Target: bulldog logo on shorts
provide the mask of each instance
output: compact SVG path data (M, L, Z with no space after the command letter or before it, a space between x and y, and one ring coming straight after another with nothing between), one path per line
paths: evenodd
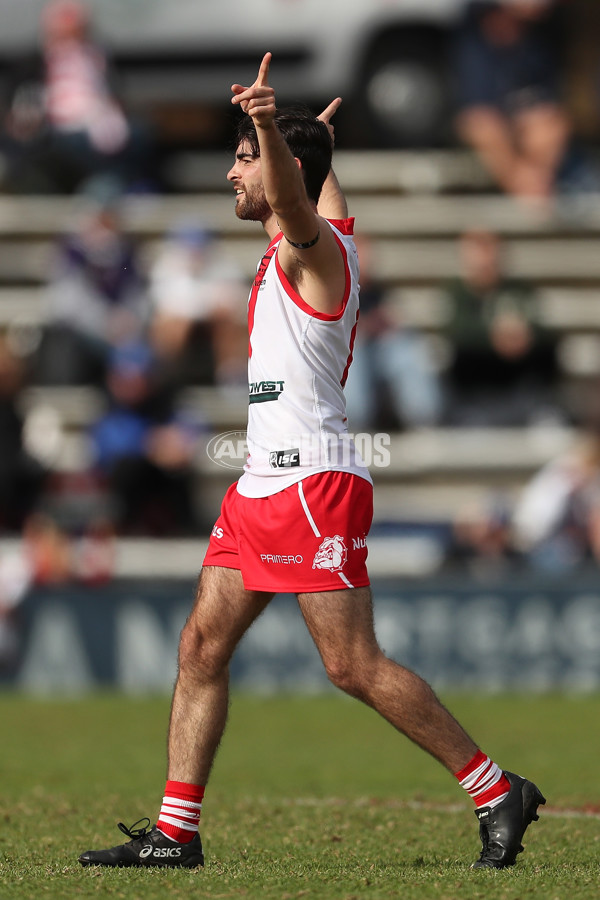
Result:
M338 572L343 568L347 560L347 548L342 537L338 534L333 537L326 537L321 544L313 560L312 568L326 569L332 572Z

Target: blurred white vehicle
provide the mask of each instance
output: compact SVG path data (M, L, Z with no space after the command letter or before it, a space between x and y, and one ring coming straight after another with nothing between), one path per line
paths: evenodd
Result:
M449 30L466 0L255 0L251 4L230 0L89 0L97 33L114 60L125 100L138 108L165 107L196 103L221 109L229 100L228 87L231 82L252 83L264 51L273 51L272 80L281 103L304 100L316 108L338 95L344 96L346 120L354 119L354 128L364 143L412 144L437 143L445 138L448 125L448 74L445 57ZM36 48L40 13L45 0L0 0L0 73L14 59Z

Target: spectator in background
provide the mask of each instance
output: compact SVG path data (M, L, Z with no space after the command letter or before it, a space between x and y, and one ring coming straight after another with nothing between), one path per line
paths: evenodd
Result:
M600 562L600 434L582 434L567 451L544 466L525 487L516 505L513 518L515 542L535 569L555 574L569 571L587 561Z
M77 384L88 383L99 385L103 382L106 361L114 346L121 342L136 339L143 333L148 317L148 301L145 285L138 263L136 245L123 230L118 197L108 185L96 196L84 197L85 208L79 228L61 240L57 248L46 295L47 316L38 364L37 379L48 384Z
M109 172L121 180L123 188L137 185L150 157L150 140L142 128L130 120L115 96L106 55L97 41L92 38L89 7L77 0L52 0L44 8L41 20L41 48L34 58L24 61L12 75L13 86L7 101L8 110L5 125L5 150L10 164L6 182L18 189L68 191L76 190L89 177Z
M451 571L455 569L479 580L491 580L514 572L522 560L513 540L510 504L502 493L489 492L476 500L465 504L459 508L451 524L446 561Z
M449 308L445 331L452 353L452 360L447 371L447 418L450 424L481 426L522 426L548 417L559 418L561 414L555 398L555 388L558 372L555 339L540 323L537 298L529 285L505 275L501 241L497 234L479 230L464 232L459 241L461 275L445 287L445 294Z
M65 583L70 580L72 572L71 545L69 537L52 517L41 513L35 513L28 517L23 527L22 545L23 553L28 565L32 585L57 585Z
M112 522L107 517L97 516L89 520L83 532L73 543L73 570L75 578L79 581L87 585L95 586L109 582L114 577L117 559L116 546L116 539Z
M176 379L181 382L243 385L247 383L247 326L245 321L247 293L247 284L236 262L227 255L216 235L196 222L174 228L160 250L150 270L149 289L152 308L151 337L153 345L164 366L172 371Z
M17 662L21 639L20 607L26 596L31 584L31 574L30 567L21 546L7 548L5 544L0 544L0 673L11 669Z
M24 422L18 404L19 394L24 382L25 373L23 362L13 354L5 338L0 336L0 533L19 531L30 514L36 507L44 488L47 478L47 473L42 467L28 452L24 442Z
M386 426L386 418L390 418L395 427L410 428L434 425L438 421L442 406L442 397L438 377L428 344L422 335L397 323L388 308L385 287L375 278L371 243L365 235L356 235L356 245L361 267L360 290L360 317L353 353L353 359L345 389L347 412L350 430L354 431Z
M572 125L560 97L560 64L552 31L552 20L559 4L556 0L472 0L457 31L454 61L458 107L456 126L459 137L475 149L485 166L503 191L518 198L548 199L554 194L561 169L566 167Z
M173 396L162 390L156 379L155 359L149 347L139 341L117 347L111 355L107 377L107 384L110 406L90 430L96 471L106 485L115 505L114 517L117 534L168 536L195 534L198 529L198 515L196 509L194 459L198 443L199 426L176 412Z
M29 590L36 586L55 586L67 583L71 576L71 550L68 537L51 517L38 513L33 513L24 520L22 539L10 548L0 547L0 670L9 669L16 662L21 636L20 630L19 609Z

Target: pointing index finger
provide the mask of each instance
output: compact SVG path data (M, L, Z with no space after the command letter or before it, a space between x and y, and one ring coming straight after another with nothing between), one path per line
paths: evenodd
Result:
M268 79L270 62L272 58L272 52L266 52L261 62L257 78L255 84L257 86L268 86Z
M340 97L335 98L317 118L326 124L328 124L330 120L338 109L342 102L342 98Z

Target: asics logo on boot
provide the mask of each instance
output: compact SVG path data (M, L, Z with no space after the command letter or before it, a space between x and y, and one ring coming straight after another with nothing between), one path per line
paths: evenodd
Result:
M169 858L181 856L181 847L165 848L158 848L154 849L149 846L140 851L139 856L141 858L145 858L151 855L156 858Z

